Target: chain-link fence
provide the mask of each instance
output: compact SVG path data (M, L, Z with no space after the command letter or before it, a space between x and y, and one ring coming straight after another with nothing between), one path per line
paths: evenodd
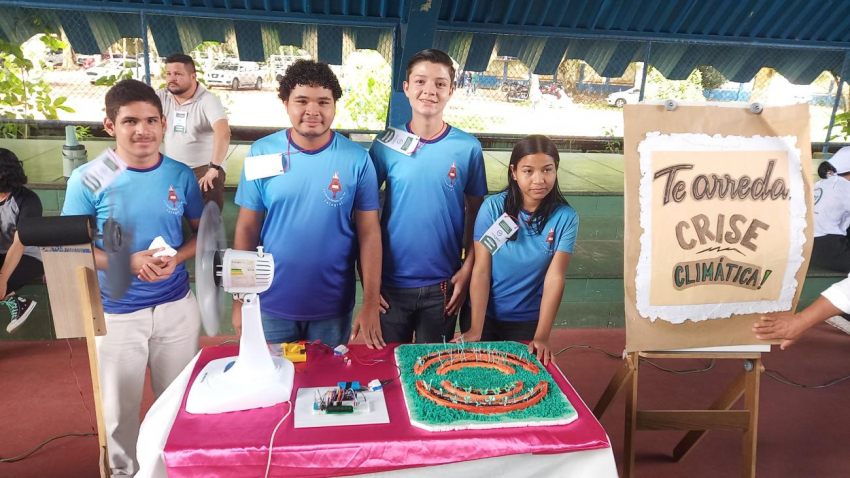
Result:
M538 133L566 136L593 137L617 137L623 134L622 106L639 102L642 88L646 100L674 99L681 102L698 103L714 102L730 104L759 102L770 105L778 105L805 102L810 104L812 141L823 141L831 118L845 52L837 50L813 50L682 43L574 40L565 40L565 52L556 70L549 74L537 74L529 64L537 60L504 55L500 37L496 42L486 67L476 71L465 71L460 64L456 80L457 90L447 109L447 120L471 132L515 134ZM832 133L845 140L841 127L848 121L839 114L837 127ZM846 112L848 91L846 87L837 112ZM648 58L650 67L644 69Z
M0 12L0 61L4 62L0 79L0 114L10 120L27 118L86 122L103 120L103 96L114 81L126 77L144 79L149 65L152 87L164 87L164 57L175 52L191 54L196 61L199 79L224 102L232 126L283 127L290 125L282 104L277 97L277 80L297 58L315 59L331 64L345 92L338 105L334 128L352 130L381 130L386 124L391 85L394 37L392 29L188 17L168 15L1 7ZM447 121L472 133L503 134L539 133L575 137L617 137L623 134L622 106L644 99L702 102L785 104L799 102L810 103L812 141L823 141L832 117L845 51L658 41L649 42L536 37L437 31L433 47L447 51L457 63L456 90L446 110ZM835 137L841 142L848 124L849 87L839 100ZM3 135L20 134L20 124L5 125Z
M315 59L328 63L336 74L343 89L333 126L338 129L375 131L385 128L390 93L393 31L387 28L348 27L121 13L80 12L21 8L0 8L0 17L9 16L22 27L13 35L5 34L8 43L0 53L0 58L15 58L14 47L20 45L22 56L30 61L29 66L7 73L30 80L26 93L47 89L53 98L61 98L63 108L54 115L47 115L32 100L26 109L35 120L51 119L86 122L101 121L104 116L104 97L110 86L124 77L145 81L149 64L151 85L155 88L165 88L165 57L172 53L187 53L195 59L199 81L220 98L234 126L287 127L289 122L282 103L277 96L278 80L297 59ZM8 119L24 119L27 115L16 110ZM2 28L3 33L16 29Z

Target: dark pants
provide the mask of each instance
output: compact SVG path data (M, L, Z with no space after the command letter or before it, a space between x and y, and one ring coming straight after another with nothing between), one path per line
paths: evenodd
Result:
M211 201L215 202L221 211L223 208L224 198L223 189L226 178L226 174L223 170L219 172L218 177L213 182L213 188L204 192L202 190L204 205ZM198 181L206 174L209 169L209 166L201 166L192 169Z
M36 279L43 277L44 271L42 261L23 254L18 265L12 273L7 282L7 294L17 290ZM0 254L0 267L5 262L6 254Z
M481 341L529 341L533 340L537 329L538 320L526 321L502 321L486 315L482 331ZM468 331L471 327L471 311L469 306L464 306L460 313L460 327L462 332Z
M811 261L815 266L844 273L850 273L850 240L847 236L835 235L825 235L814 239Z
M454 336L456 325L456 315L446 317L445 308L453 292L453 285L447 281L443 287L439 284L416 288L404 288L382 287L381 294L389 305L387 313L381 315L381 327L383 339L387 343L413 343L415 335L415 343L435 343L451 340Z

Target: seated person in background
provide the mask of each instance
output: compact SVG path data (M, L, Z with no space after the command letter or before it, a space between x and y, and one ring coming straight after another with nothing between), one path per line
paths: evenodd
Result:
M555 144L545 135L532 135L524 138L515 145L510 159L507 190L486 199L477 216L474 233L476 256L470 287L471 308L465 307L461 314L461 329L465 333L454 341L493 341L502 340L531 341L527 349L547 365L553 357L549 344L549 336L563 293L566 273L577 237L579 218L560 192L557 177L559 154ZM479 240L504 214L512 218L520 227L506 243L492 253Z
M36 302L14 293L29 281L42 277L44 272L39 249L35 247L24 247L18 238L17 232L18 224L29 217L42 217L42 205L38 196L33 191L23 186L28 182L22 164L13 152L0 147L0 265L0 295L11 314L11 321L6 329L10 333L15 332L24 322L34 310Z
M813 249L811 259L812 264L819 267L850 274L850 238L848 238L848 229L850 225L850 147L844 147L830 159L819 166L818 174L822 179L815 184L814 189L814 221L815 225Z
M795 314L788 312L761 316L760 321L754 324L753 330L761 340L782 340L779 347L784 350L792 345L807 329L836 315L843 315L846 319L850 313L850 276L842 281L833 285L825 291L821 295L815 302L805 309Z
M130 242L132 281L126 293L117 300L111 299L105 272L109 265L101 240L96 241L94 252L105 316L107 334L96 338L96 344L110 467L113 475L134 475L138 470L136 447L146 370L150 365L151 383L155 397L159 397L197 353L201 319L198 305L189 285L189 277L184 262L194 257L197 231L203 207L201 193L192 169L158 152L166 126L160 100L151 86L129 79L120 81L106 93L104 129L115 138L116 148L103 151L114 161L123 160L129 167L97 195L82 182L93 162L76 169L69 180L62 215L95 215L100 232L110 215L132 234ZM161 249L149 249L149 245L160 235L177 253L173 256L154 257ZM185 217L192 231L188 238L182 231Z

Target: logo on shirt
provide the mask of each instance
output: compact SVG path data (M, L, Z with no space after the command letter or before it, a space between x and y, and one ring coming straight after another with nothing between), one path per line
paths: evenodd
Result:
M548 255L554 255L555 232L553 227L549 231L547 236L543 244L544 250Z
M453 162L448 172L443 179L444 186L448 191L452 191L454 188L454 182L457 178L457 170L456 163Z
M323 189L323 193L325 197L325 203L331 206L336 207L342 204L346 193L342 189L342 188L338 172L335 172L332 177L330 184L326 189Z
M823 189L821 188L815 188L814 191L814 204L818 204L818 203L823 196Z
M169 213L176 215L183 215L184 207L184 201L180 200L172 184L171 186L170 184L167 198L164 202Z

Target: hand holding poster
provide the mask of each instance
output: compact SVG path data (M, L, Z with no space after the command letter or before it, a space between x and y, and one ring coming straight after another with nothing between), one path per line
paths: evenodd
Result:
M637 126L635 114L626 113L626 232L625 263L627 350L660 350L690 347L758 343L749 328L757 314L791 310L798 299L811 247L811 166L807 114L800 115L805 121L787 121L781 110L799 107L773 108L771 114L755 115L738 108L706 107L682 107L670 113L652 105L633 106L643 111ZM765 121L782 117L788 127L777 128Z

